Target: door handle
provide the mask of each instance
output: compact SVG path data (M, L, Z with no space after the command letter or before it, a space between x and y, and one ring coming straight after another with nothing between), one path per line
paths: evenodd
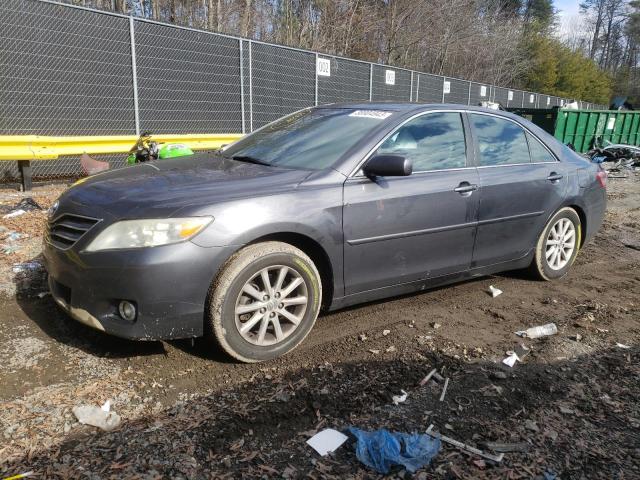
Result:
M552 181L550 182L555 183L557 182L563 178L563 175L559 174L555 172L551 172L547 178L547 180Z
M453 189L453 191L461 194L462 195L469 195L474 191L478 189L478 186L465 181L466 182L461 182L457 187Z

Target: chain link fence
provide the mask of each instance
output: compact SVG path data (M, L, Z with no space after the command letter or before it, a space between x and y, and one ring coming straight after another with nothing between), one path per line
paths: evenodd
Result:
M546 108L563 105L568 99L527 92L306 51L43 0L0 0L0 135L132 135L147 131L154 133L248 133L290 112L314 105L341 102L378 101L445 103L476 105L484 101L496 101L507 107ZM40 177L79 176L81 168L77 157L33 162L34 175ZM0 161L0 181L13 181L19 176L16 162ZM97 156L116 167L124 164L124 156ZM603 108L584 102L581 108Z

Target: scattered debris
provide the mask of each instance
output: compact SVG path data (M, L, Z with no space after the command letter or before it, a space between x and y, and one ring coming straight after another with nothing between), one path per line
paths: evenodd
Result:
M401 389L402 395L396 395L392 396L392 400L395 406L406 401L408 394L407 392Z
M506 351L507 358L503 359L503 363L511 367L515 366L516 361L522 362L525 357L530 353L530 349L525 346L525 345L521 344L516 346L514 350Z
M536 422L531 420L525 420L525 425L524 423L525 428L531 431L535 432L539 432L539 427L538 427Z
M560 408L560 412L564 414L568 414L572 415L575 414L575 411L564 405L560 405L559 410Z
M4 480L17 480L29 477L35 474L34 473L33 471L29 471L27 472L8 477L5 477Z
M489 373L490 378L504 380L502 379L507 379L507 374L501 371L493 371Z
M359 337L358 337L360 341L366 341L367 339L367 338L366 334L360 334Z
M21 215L26 213L26 211L21 209L17 209L19 210L15 210L3 216L3 218L13 218Z
M430 379L437 373L437 369L433 368L419 383L419 386L423 386L427 384Z
M578 333L575 333L577 334L571 336L570 339L575 340L573 341L580 342L582 339L582 335Z
M29 261L31 262L26 262L19 264L14 264L11 270L15 273L19 273L31 271L35 271L40 270L44 268L40 262L36 261Z
M400 465L413 474L419 469L428 464L439 452L441 445L440 439L427 435L393 432L383 429L371 432L364 431L354 427L349 427L349 432L357 438L356 453L358 460L367 466L382 474L387 474L393 465Z
M100 172L108 170L110 166L109 162L97 160L84 153L80 159L81 166L85 175L93 175Z
M489 442L484 443L487 448L496 452L508 453L513 452L527 452L531 446L527 443L507 443Z
M513 367L518 359L517 355L512 351L510 351L506 353L508 356L502 360L503 361L501 362L510 367Z
M558 332L557 327L554 323L550 323L545 325L533 327L526 330L520 331L514 333L519 336L533 339L548 336L554 335Z
M449 378L447 377L444 384L441 395L439 399L440 402L444 401L448 386L449 382Z
M502 461L504 454L500 453L497 455L486 453L476 448L441 434L437 433L432 433L433 424L428 427L426 434L438 439L439 439L443 442L450 444L468 452L473 453L482 457L493 461L498 463Z
M378 349L369 349L368 351L373 354L376 355L380 353L380 350Z
M24 214L29 211L38 210L42 210L42 208L34 199L30 197L26 197L21 200L17 204L12 207L4 207L2 211L8 212L2 218L11 218L19 216Z
M388 347L385 351L387 353L391 353L396 351L397 350L395 346L392 345Z
M324 456L338 449L348 438L346 435L334 429L327 428L308 439L306 443L314 449L319 455Z
M616 346L623 349L630 349L631 347L631 346L620 343L619 344L617 341Z
M383 329L382 335L385 336L389 335L391 332L390 330L386 329L384 331Z
M442 325L436 322L433 322L431 325L433 329L439 329L441 326Z
M503 292L503 291L491 285L490 285L488 289L488 293L494 298L502 294Z
M118 427L121 420L119 415L110 411L110 401L108 401L101 407L86 405L75 406L72 410L74 414L80 423L86 424L100 428L105 431L111 431Z

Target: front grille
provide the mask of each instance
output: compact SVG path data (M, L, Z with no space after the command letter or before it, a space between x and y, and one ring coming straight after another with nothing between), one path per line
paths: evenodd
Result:
M54 246L61 249L66 249L70 248L87 232L101 220L98 219L70 214L64 214L48 223L47 240Z

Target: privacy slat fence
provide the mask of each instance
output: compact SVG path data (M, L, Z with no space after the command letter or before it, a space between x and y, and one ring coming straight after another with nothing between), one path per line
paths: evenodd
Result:
M309 106L336 102L385 101L474 104L484 101L498 101L506 107L546 108L564 104L565 99L543 95L333 56L58 3L46 0L0 0L0 135L124 135L150 131L157 134L246 133L295 110ZM80 172L78 158L64 158L34 163L34 176L74 175ZM15 162L0 162L0 180L11 180L19 176ZM107 157L115 167L124 164L123 156ZM581 108L602 107L582 102Z

